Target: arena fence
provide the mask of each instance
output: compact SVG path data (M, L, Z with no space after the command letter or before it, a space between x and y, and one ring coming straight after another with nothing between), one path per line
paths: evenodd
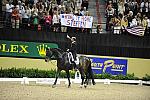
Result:
M30 84L30 82L35 82L37 84L45 84L52 85L54 83L55 79L56 78L30 78L24 77L22 78L0 78L0 82L20 82L22 84ZM102 83L110 85L111 83L115 83L128 84L133 84L146 85L150 85L150 81L134 80L118 80L102 79L95 79L95 82L98 83ZM75 78L70 80L72 81L71 82L72 84L77 83L81 83L82 79L81 81L81 74L77 71L75 74ZM60 78L59 80L58 78L57 84L59 84L63 83L68 84L68 79Z
M22 78L0 78L0 82L20 82L22 84L30 84L30 82L35 82L37 84L43 84L52 85L54 83L55 79L56 78L30 78L24 77ZM146 85L150 85L150 81L135 80L117 80L103 79L95 79L95 82L98 83L102 83L110 85L112 83L116 83L127 84L131 84ZM59 84L63 83L68 84L68 79L61 79L63 78L59 79L58 80L57 84ZM71 79L71 82L72 84L77 83L81 83L81 79Z

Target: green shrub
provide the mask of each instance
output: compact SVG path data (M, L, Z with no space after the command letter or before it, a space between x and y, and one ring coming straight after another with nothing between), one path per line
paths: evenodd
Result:
M142 78L143 81L150 81L150 75L146 74L145 77Z
M17 68L13 68L3 69L1 67L0 72L0 77L3 77L8 78L6 77L11 78L20 78L24 77L35 78L54 78L56 73L56 70L45 70L33 69L19 68L15 69ZM62 72L64 71L61 72L59 77L63 78L67 78L66 72ZM70 72L70 77L73 78L74 78L75 73L74 72Z
M33 69L19 68L15 69L17 68L13 68L3 69L1 67L0 71L0 75L1 79L3 77L8 78L6 77L11 78L20 78L24 77L35 78L54 78L56 73L56 70L45 70ZM97 79L107 79L122 80L139 80L139 78L134 76L134 73L125 75L120 74L115 76L110 74L104 73L102 74L94 74L94 78ZM67 78L67 75L65 71L63 71L61 72L59 77L62 78ZM150 75L147 75L146 73L145 77L142 78L142 80L146 81L150 81ZM74 71L70 71L70 76L71 78L75 78L75 73Z

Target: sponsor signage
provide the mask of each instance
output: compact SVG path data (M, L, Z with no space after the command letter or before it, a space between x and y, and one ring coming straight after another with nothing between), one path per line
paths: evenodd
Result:
M45 43L29 42L13 41L8 41L0 40L0 55L9 56L13 56L17 57L15 56L26 57L37 57L41 58L45 56L46 54L46 48L58 48L58 45L54 43Z
M92 62L92 69L95 74L99 74L106 73L114 75L123 74L121 75L126 75L127 73L127 60L126 59L122 59L108 58L93 57L90 57L90 58Z

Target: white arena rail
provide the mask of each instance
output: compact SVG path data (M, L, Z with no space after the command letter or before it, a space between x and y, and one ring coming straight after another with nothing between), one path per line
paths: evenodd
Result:
M30 78L24 77L22 78L0 78L0 82L20 82L22 84L29 84L31 82L36 82L36 84L48 84L50 85L54 83L55 79L56 78ZM145 84L146 85L150 85L150 81L135 80L116 80L102 79L95 79L95 82L98 83L110 84L113 83L120 83L133 84L137 84L141 85ZM65 82L63 83L68 84L68 80L66 77L65 79L59 78L57 82L57 84L61 84L61 82ZM81 83L81 79L70 79L72 84L75 83Z

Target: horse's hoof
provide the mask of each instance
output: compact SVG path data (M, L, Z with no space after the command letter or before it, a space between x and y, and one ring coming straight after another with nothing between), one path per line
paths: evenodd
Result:
M84 87L87 88L87 85L85 83Z
M55 88L56 86L57 85L52 85L52 88Z
M94 83L93 81L93 85L96 85L95 81Z
M84 85L80 85L80 88L84 87L82 86Z
M72 87L68 85L68 88L70 88Z

